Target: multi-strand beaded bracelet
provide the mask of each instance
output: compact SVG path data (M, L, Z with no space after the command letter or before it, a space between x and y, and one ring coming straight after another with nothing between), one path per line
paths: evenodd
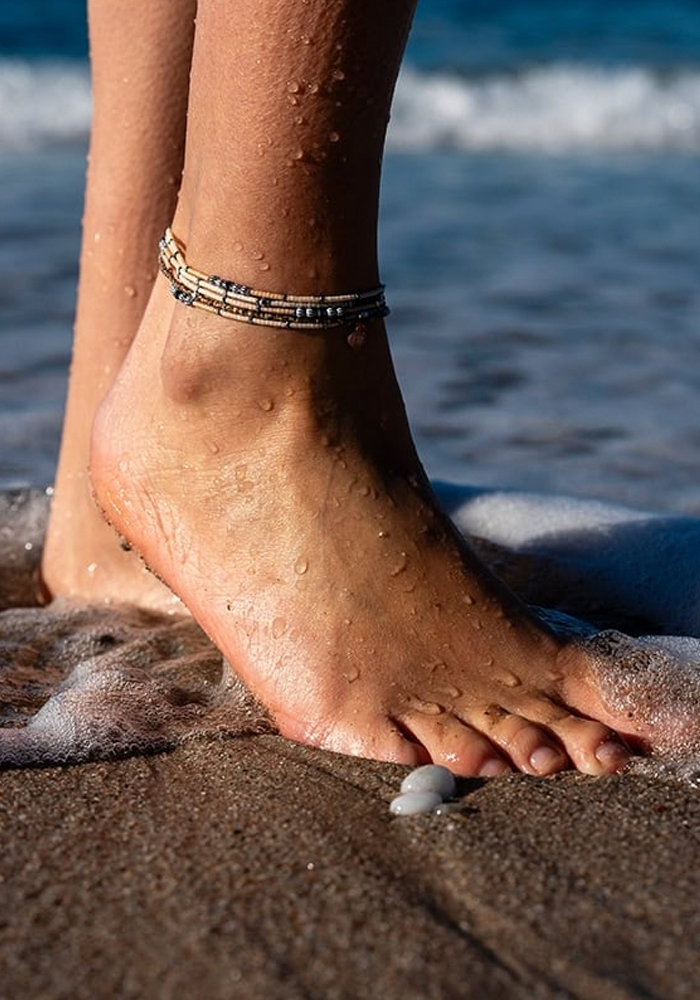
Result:
M317 296L300 296L262 291L198 271L186 263L183 247L168 228L159 244L159 262L161 270L169 280L172 294L181 303L215 313L220 316L256 325L286 329L313 331L345 326L352 328L347 341L353 347L360 347L364 341L367 321L388 316L389 310L385 301L383 285L368 291L339 295Z

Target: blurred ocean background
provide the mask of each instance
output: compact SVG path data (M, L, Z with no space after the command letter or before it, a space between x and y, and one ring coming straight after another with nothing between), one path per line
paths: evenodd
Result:
M700 513L700 0L422 0L396 96L385 167L381 233L382 270L393 315L390 324L396 360L421 453L431 476L462 482L598 497L666 511ZM54 472L69 359L90 102L85 16L82 0L4 0L0 7L0 486L50 483Z

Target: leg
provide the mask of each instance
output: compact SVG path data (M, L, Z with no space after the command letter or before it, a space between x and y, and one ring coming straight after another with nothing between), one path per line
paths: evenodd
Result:
M572 763L589 774L616 770L628 757L603 723L612 724L591 686L584 654L563 646L485 571L438 511L413 448L381 321L373 322L365 347L354 352L338 330L317 336L248 326L178 304L157 280L141 329L94 426L92 469L95 489L108 517L182 599L276 718L284 735L341 751L412 763L433 759L463 774L494 774L514 767L530 773L550 774ZM200 0L196 28L183 185L173 227L194 267L258 287L307 294L369 288L377 282L375 239L381 155L392 90L412 12L412 0L336 0L242 0L234 5Z
M154 247L164 226L172 219L182 167L188 80L194 24L194 0L158 0L145 6L128 0L106 3L94 2L89 6L94 107L73 360L60 460L42 571L49 594L95 600L130 600L158 607L173 607L173 595L147 572L136 554L125 552L93 503L88 476L89 441L94 412L119 369L139 325L157 270Z

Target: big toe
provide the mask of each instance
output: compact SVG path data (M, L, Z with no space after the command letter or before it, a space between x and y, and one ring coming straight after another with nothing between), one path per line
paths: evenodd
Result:
M389 718L378 716L373 718L361 727L354 724L343 724L340 720L322 730L317 729L314 733L305 732L301 738L302 742L309 743L334 752L352 756L408 765L414 767L429 763L431 759L427 750L419 739L413 737L409 730ZM299 738L297 733L292 738Z

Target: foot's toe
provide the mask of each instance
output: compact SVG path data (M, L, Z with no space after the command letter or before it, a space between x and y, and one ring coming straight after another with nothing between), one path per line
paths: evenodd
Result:
M557 739L541 726L521 716L511 713L496 704L485 709L477 720L469 720L485 729L490 740L506 754L516 768L524 773L536 775L549 775L565 769L569 763L569 758Z
M301 740L334 752L371 759L403 764L415 767L431 762L430 756L418 737L412 738L411 732L389 718L379 717L360 729L354 726L337 724L325 730L325 734L322 738L316 733L311 736L306 732Z
M551 728L562 742L574 766L584 774L597 775L617 772L628 763L632 755L609 728L595 721L571 715L567 715L551 724Z
M432 716L417 712L410 712L402 718L402 726L427 748L432 763L444 765L456 774L467 777L492 777L512 771L511 765L488 738L451 714L445 713L438 716Z

